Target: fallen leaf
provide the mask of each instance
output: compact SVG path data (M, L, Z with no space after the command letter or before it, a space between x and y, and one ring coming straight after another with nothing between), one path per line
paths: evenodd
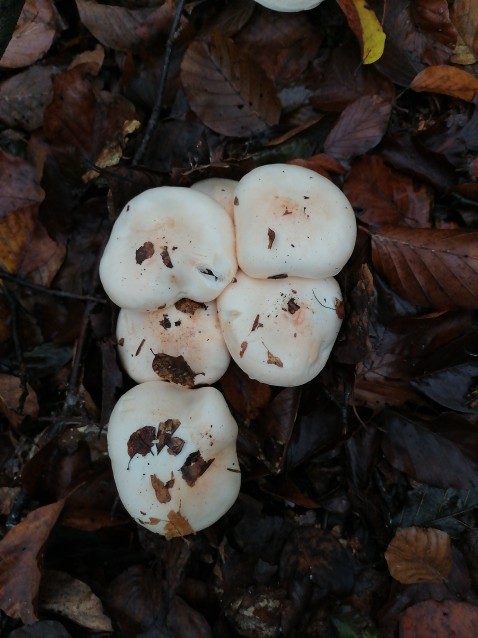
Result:
M385 551L385 557L390 572L393 578L403 584L432 583L441 583L447 579L450 573L452 565L451 540L447 533L437 529L416 527L399 528Z
M34 623L37 619L36 604L41 576L40 568L43 556L43 549L60 514L64 504L64 499L57 502L37 508L28 514L18 525L8 532L0 542L0 552L2 568L0 572L0 608L11 618L19 619L26 624Z
M478 78L470 73L460 68L448 65L435 65L426 68L418 73L411 83L410 88L418 92L432 92L446 95L471 102L478 91Z
M181 69L181 80L191 108L204 123L213 130L228 136L247 137L265 131L269 127L278 123L281 109L273 84L254 60L237 48L232 41L216 33L212 35L210 43L195 41L190 45L183 58Z
M458 37L455 49L451 59L454 64L466 65L473 64L478 60L478 4L473 0L455 0L450 9L451 19L458 33Z
M417 0L410 5L411 13L415 23L422 32L429 34L432 40L437 44L443 45L449 49L450 53L454 50L457 39L457 31L450 19L448 0Z
M351 29L357 38L360 44L362 52L362 60L364 64L371 64L378 61L383 53L385 45L386 36L376 15L365 0L338 0L338 3L345 15Z
M165 537L169 540L176 537L180 536L184 536L195 533L189 522L180 512L170 511L168 514L168 522L165 526Z
M440 405L448 409L463 413L474 414L478 414L478 398L477 387L473 380L478 379L478 364L472 362L468 362L448 367L426 374L411 382L412 386Z
M22 387L20 378L7 374L0 374L0 409L14 428L17 428L27 416L34 417L38 416L39 408L37 397L31 386L27 385L25 395Z
M373 148L382 140L388 125L392 107L391 102L375 95L365 95L346 107L329 133L324 143L324 152L338 160L347 161L356 156L361 155Z
M474 605L464 602L449 600L441 601L428 600L416 604L406 609L400 618L399 623L400 638L459 638L473 638L476 634L476 630L478 623L478 608Z
M33 64L47 53L60 29L56 9L53 4L52 0L26 0L11 40L7 47L3 56L0 61L0 67L11 68L27 67Z
M104 614L101 601L86 583L71 576L65 572L53 570L48 570L43 575L39 595L39 608L44 611L53 613L70 620L82 627L94 632L112 632L113 630L110 618Z
M473 309L478 306L478 231L471 230L419 229L386 226L372 236L372 252L373 262L379 273L385 277L393 289L406 299L419 306L439 309L454 308L466 308Z

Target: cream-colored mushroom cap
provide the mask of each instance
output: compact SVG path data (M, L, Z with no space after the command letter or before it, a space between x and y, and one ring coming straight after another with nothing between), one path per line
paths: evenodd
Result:
M153 380L164 380L188 387L213 383L223 376L230 362L230 355L225 344L218 318L216 302L200 303L185 299L163 309L150 312L122 309L119 313L116 332L120 362L128 375L138 383Z
M107 294L119 307L141 310L154 310L174 303L182 298L189 298L199 302L207 302L216 298L233 277L237 268L235 253L234 229L230 218L221 206L202 193L183 187L171 187L165 186L147 190L130 201L120 214L114 225L100 264L100 278Z
M280 275L297 276L317 279L336 275L343 267L352 253L356 238L356 223L353 209L344 194L331 181L311 170L299 166L283 164L274 164L256 168L242 178L237 186L234 213L236 232L236 248L239 267L251 277L264 278Z
M257 3L267 8L278 11L285 12L295 12L312 9L320 4L324 0L256 0Z
M196 532L216 522L235 503L240 487L240 472L236 451L237 426L221 393L213 387L187 389L158 381L151 381L137 385L121 397L113 410L108 427L108 447L115 481L121 501L131 516L142 526L171 538Z
M251 278L239 271L236 282L229 285L217 300L219 316L225 340L232 357L248 376L261 382L281 386L297 386L308 382L322 370L329 356L341 326L342 318L342 295L338 284L334 278L316 280L294 277L271 280L263 280Z
M190 188L201 192L211 197L221 205L229 214L232 220L234 215L234 201L235 191L238 181L227 178L206 178L208 179L201 180L192 185Z

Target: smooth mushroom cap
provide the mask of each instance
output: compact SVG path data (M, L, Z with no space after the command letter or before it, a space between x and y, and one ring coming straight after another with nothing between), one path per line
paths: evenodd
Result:
M120 214L114 225L100 264L100 278L108 296L120 307L141 310L154 310L170 305L183 298L189 298L199 302L208 302L216 298L227 284L232 280L237 269L235 250L234 228L229 216L221 206L202 193L183 187L171 187L165 186L147 190L130 201Z
M311 170L299 166L283 164L274 164L256 168L242 178L236 189L234 218L236 230L236 248L239 267L251 277L264 278L281 275L296 276L318 279L336 275L343 267L352 253L356 238L356 223L353 209L346 197L331 181Z
M235 362L252 378L264 383L281 386L298 386L310 381L322 370L330 354L342 323L342 295L338 284L334 278L315 280L295 277L273 280L258 280L239 272L236 277L237 281L229 285L217 300L219 316L226 344Z
M265 7L276 11L287 12L296 12L304 10L308 10L314 8L323 2L323 0L256 0L257 3Z
M208 178L194 183L190 188L201 192L211 197L223 207L229 214L232 220L234 216L234 202L235 192L238 182L238 181L226 178Z
M240 471L236 451L237 426L221 393L211 386L192 390L156 381L151 381L137 385L121 397L112 412L108 428L108 448L118 493L125 508L137 522L150 530L170 538L196 532L216 522L235 502L240 488Z
M202 304L185 299L161 310L149 312L123 309L119 313L116 332L120 362L128 375L138 383L153 380L163 379L187 387L213 383L223 376L230 362L230 355L225 344L219 322L215 301Z

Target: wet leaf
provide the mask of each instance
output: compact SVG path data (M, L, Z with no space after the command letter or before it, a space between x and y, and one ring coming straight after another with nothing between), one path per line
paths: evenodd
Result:
M418 305L435 308L476 308L478 303L478 232L454 229L449 230L415 229L392 227L385 227L372 235L373 259L376 269L386 278L393 289L406 299Z
M51 0L26 0L12 37L0 62L0 67L13 68L27 67L34 63L46 54L59 30L56 10ZM2 12L5 8L1 6Z
M432 92L446 95L470 102L471 102L478 91L478 78L466 71L457 67L446 65L438 65L428 67L416 75L409 87L418 92Z
M450 600L439 602L432 600L428 600L416 604L408 608L400 617L400 638L428 638L432 636L436 638L448 638L452 636L471 637L475 634L478 621L478 611L477 607L469 603Z
M395 515L393 523L400 527L413 527L413 526L438 528L452 536L458 536L467 530L467 524L458 518L478 507L478 489L458 490L450 488L444 489L435 488L427 485L419 485L413 490L408 492L405 504L402 510Z
M375 95L362 97L346 107L324 142L324 149L327 154L339 160L345 161L362 154L375 147L382 139L388 125L392 106L390 102Z
M95 632L111 632L113 628L109 617L104 614L101 601L86 583L71 576L66 572L47 570L43 576L39 596L39 605L41 610L52 612L73 621L80 626Z
M14 75L0 84L0 121L12 128L21 128L31 132L43 124L43 112L51 97L54 74L59 70L53 66L41 66L35 65L20 73Z
M411 12L415 22L422 32L429 34L435 42L443 45L450 49L450 53L454 48L457 40L457 31L450 19L448 2L445 0L418 0L411 5Z
M59 501L36 509L31 512L0 541L0 554L2 558L2 569L0 573L0 608L9 616L16 619L20 619L26 624L34 623L37 619L36 603L41 577L40 567L43 555L43 549L60 514L64 504L64 500Z
M376 15L365 0L338 0L338 4L344 12L350 27L359 41L362 52L362 60L364 64L370 64L378 61L383 53L385 44L386 36Z
M463 363L423 375L418 379L412 382L413 387L422 392L428 397L440 405L448 409L463 413L474 414L478 414L478 387L475 382L478 378L478 365L472 362L470 363Z
M451 59L452 63L464 65L473 64L478 60L478 6L474 0L455 0L450 10L451 14L451 19L457 31L458 35L456 46Z
M277 124L280 116L280 104L275 92L274 86L254 60L239 50L232 41L216 33L211 38L209 45L203 42L195 41L189 47L183 59L181 69L181 79L191 107L201 120L214 131L230 136L246 137L265 131L270 126Z
M399 528L385 551L385 556L389 570L393 578L403 584L430 583L440 583L446 580L450 574L452 563L451 544L450 537L443 531L431 528L427 529L419 527Z

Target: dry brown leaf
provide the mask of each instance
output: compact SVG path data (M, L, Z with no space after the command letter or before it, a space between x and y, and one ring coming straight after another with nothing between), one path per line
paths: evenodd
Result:
M94 632L109 632L113 630L110 619L103 612L102 603L87 584L75 578L64 572L49 569L43 576L40 588L39 605L43 611L52 612L73 621L82 627Z
M447 533L437 529L427 529L419 527L411 527L407 528L399 528L384 554L389 570L393 578L403 584L432 583L441 583L447 579L450 573L452 565L451 540Z
M455 308L475 309L478 305L478 230L440 229L417 229L394 226L387 226L372 235L372 256L375 267L397 293L418 306L440 309Z
M399 620L399 638L475 638L478 622L478 608L472 604L450 600L440 601L428 600L416 604L406 609Z
M452 63L464 65L473 64L478 60L478 3L474 0L455 0L450 10L451 15L451 19L457 30L458 36L456 47L451 59Z
M16 428L22 422L26 416L37 417L39 408L37 397L35 391L27 384L27 390L28 394L24 397L20 378L9 374L0 374L0 409L8 420L11 425Z
M181 67L181 79L191 108L206 125L216 132L229 136L246 137L259 133L278 123L281 109L273 84L254 60L238 49L231 40L214 33L209 44L198 41L192 43L184 56Z
M24 7L11 40L0 62L0 67L11 68L29 67L46 54L59 30L59 21L52 0L26 0Z
M432 92L446 95L471 102L478 91L478 78L463 69L448 65L437 65L430 66L419 72L412 81L410 88L418 92Z
M34 623L37 619L35 605L37 598L41 575L39 566L42 558L41 551L47 541L64 505L64 499L36 509L31 512L15 527L7 533L0 543L0 554L2 558L0 574L0 608L9 616L16 619L20 619L26 624Z

